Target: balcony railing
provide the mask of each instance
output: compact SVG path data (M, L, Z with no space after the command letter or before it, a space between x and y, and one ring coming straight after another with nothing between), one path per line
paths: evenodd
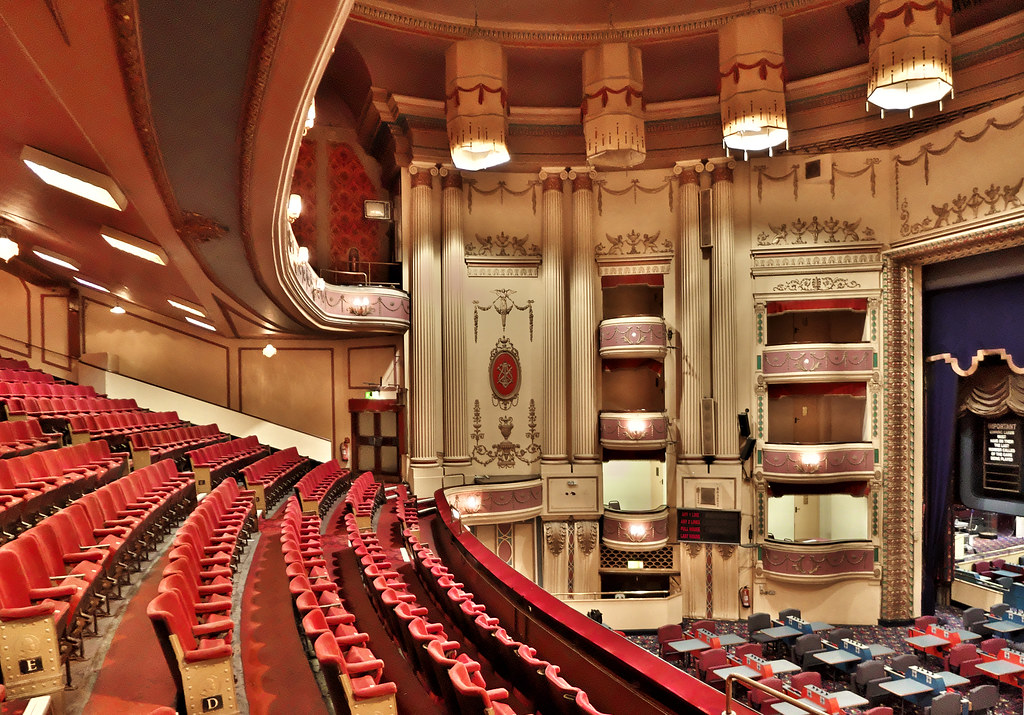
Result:
M621 551L648 551L660 548L667 544L670 525L669 509L664 507L656 510L636 511L629 511L606 509L602 520L602 542L606 545Z
M760 557L755 569L755 576L767 576L776 580L809 583L823 583L840 580L861 578L880 579L880 571L875 564L875 547L868 541L848 541L847 542L797 543L772 542L763 544L760 548Z
M662 360L667 352L667 332L664 319L656 316L638 316L623 318L613 318L602 321L599 328L599 353L602 358L650 358Z
M655 450L665 448L669 441L668 427L670 423L666 412L604 412L599 415L600 440L603 447L620 450Z
M771 346L764 349L761 358L761 369L767 381L789 380L832 381L838 378L846 380L861 376L868 377L876 367L874 348L868 343L847 344L820 343Z
M875 466L875 450L869 443L854 443L810 445L799 445L766 443L762 448L761 470L766 478L774 482L829 482L865 480L873 478Z

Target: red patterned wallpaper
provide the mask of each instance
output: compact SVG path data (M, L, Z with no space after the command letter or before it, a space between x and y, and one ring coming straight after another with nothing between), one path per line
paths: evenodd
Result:
M292 230L300 246L305 246L310 250L311 256L315 256L316 232L316 143L308 140L303 140L300 146L292 181L291 192L301 195L303 205L301 215L292 223Z
M369 270L365 265L357 267L352 263L386 261L390 259L385 231L385 223L363 219L363 199L377 199L378 195L358 156L348 144L331 142L328 151L328 177L330 193L330 226L331 246L330 267L335 270Z

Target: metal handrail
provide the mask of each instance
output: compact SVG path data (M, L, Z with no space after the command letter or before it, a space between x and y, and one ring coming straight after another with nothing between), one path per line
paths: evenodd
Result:
M787 694L763 685L757 681L746 676L733 673L728 675L725 682L725 710L722 715L735 715L732 706L732 686L733 682L739 682L747 686L748 690L752 688L767 693L799 708L812 715L829 715L822 710L813 707L792 697Z

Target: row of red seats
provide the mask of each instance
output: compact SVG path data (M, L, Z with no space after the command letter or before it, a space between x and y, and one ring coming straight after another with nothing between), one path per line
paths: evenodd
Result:
M361 531L356 515L350 513L345 515L346 527L350 541L360 559L363 577L369 591L376 598L375 604L392 632L403 644L404 650L412 656L415 667L425 674L429 684L452 708L464 713L495 715L514 715L515 711L504 700L509 694L505 688L488 688L480 670L482 665L466 654L458 652L459 644L448 637L442 624L426 620L429 611L419 604L403 578L394 568L376 538Z
M0 381L11 382L39 382L52 383L56 380L53 375L39 371L30 369L25 363L25 367L4 367L0 366Z
M99 442L36 452L26 456L0 460L0 530L5 538L13 538L16 533L29 526L48 511L55 511L74 499L122 476L128 463L127 454L111 453L106 443Z
M185 425L175 411L157 412L140 412L117 412L72 416L69 421L72 444L93 440L105 440L115 445L125 445L133 432L168 429Z
M164 459L178 459L183 457L187 451L229 439L229 435L220 431L216 424L208 424L132 433L129 438L133 461L145 465Z
M93 386L60 383L33 381L6 381L0 380L0 400L13 397L98 397Z
M158 595L147 605L147 612L159 640L170 671L177 687L177 705L180 712L206 712L213 701L226 712L236 712L231 640L235 623L231 615L233 582L236 566L256 524L253 492L240 490L235 479L225 479L219 486L206 495L177 531L158 588ZM173 464L172 460L162 460L156 464Z
M345 507L348 512L354 514L357 522L361 528L365 529L371 526L373 516L376 510L383 502L384 494L379 483L374 478L371 472L365 472L353 481L345 499Z
M396 684L383 680L383 662L375 656L370 647L368 634L358 631L354 615L347 610L339 594L338 586L331 577L321 543L321 521L318 515L304 515L298 500L293 496L287 501L281 537L290 589L309 648L315 655L324 674L336 712L395 712Z
M265 511L269 505L277 501L309 467L309 459L299 454L294 446L273 453L241 469L247 487L256 493L256 505L258 510Z
M492 663L523 691L532 695L542 712L566 715L604 715L590 703L587 692L572 685L561 676L559 666L539 658L535 649L512 638L496 619L488 615L484 606L475 602L473 594L463 590L463 584L458 582L427 545L421 543L412 530L407 528L402 532L408 546L412 550L419 575L465 635L471 638L489 658Z
M20 359L5 357L0 357L0 369L15 370L29 370L31 369L27 361Z
M59 433L45 433L38 419L12 421L0 421L0 458L26 455L39 450L55 448L61 445L63 439Z
M9 691L19 697L52 692L60 687L60 662L75 652L82 656L82 637L106 600L125 581L129 567L140 562L167 531L170 524L194 503L194 485L190 476L180 474L171 462L141 469L99 488L0 547L0 627L6 647L0 654L0 665ZM28 673L18 667L22 660L35 663Z
M131 398L81 397L11 397L6 400L6 412L8 419L23 417L52 418L68 417L79 415L118 412L138 412L139 408L135 400Z
M249 436L211 445L186 452L194 470L203 470L209 478L211 486L218 484L225 476L232 475L245 466L265 456L268 452L268 448L259 443L256 436Z
M295 484L295 491L304 514L318 514L323 517L344 487L351 472L333 459L312 469Z

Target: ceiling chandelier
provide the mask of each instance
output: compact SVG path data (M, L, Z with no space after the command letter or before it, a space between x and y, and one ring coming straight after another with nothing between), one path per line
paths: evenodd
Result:
M450 151L454 165L460 169L472 171L488 168L507 162L510 157L506 142L507 128L508 98L506 87L507 68L503 49L500 44L480 39L457 41L446 51L446 88L445 104Z
M948 0L933 0L929 3L903 0L871 0L870 4L868 101L884 110L909 110L912 118L914 106L939 101L952 92L952 64L950 19L953 8Z
M586 50L583 56L583 96L581 111L587 159L594 166L616 168L628 168L644 162L646 155L641 51L624 43L608 43Z
M719 29L720 108L723 128L724 145L729 149L747 152L769 150L789 140L785 101L785 68L783 54L782 17L770 14L741 15Z

